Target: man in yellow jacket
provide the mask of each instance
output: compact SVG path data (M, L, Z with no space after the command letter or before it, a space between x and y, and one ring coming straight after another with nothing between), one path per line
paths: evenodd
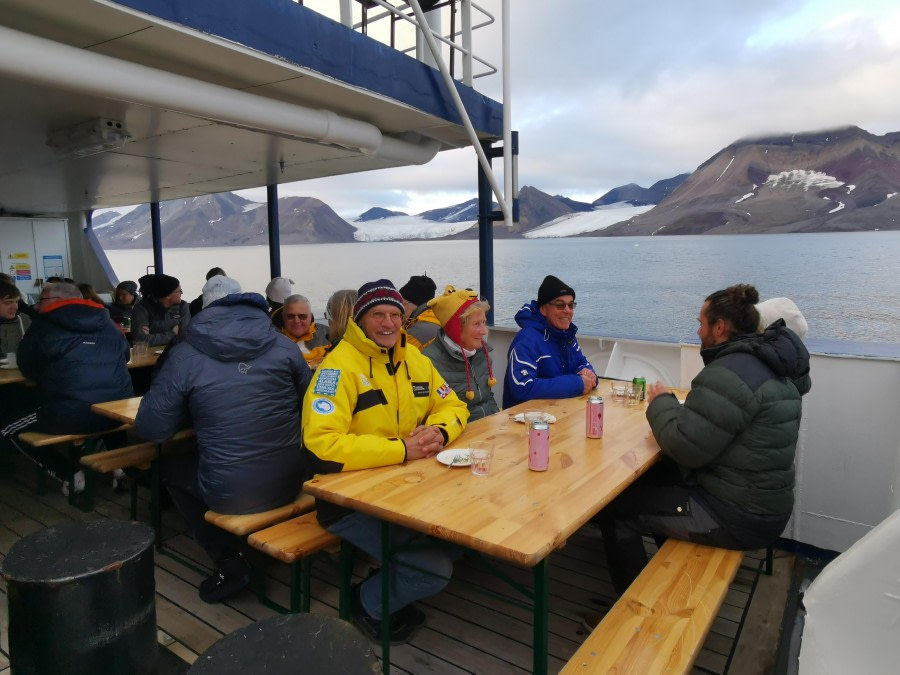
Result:
M470 413L429 360L416 349L407 349L407 336L402 327L404 310L401 296L390 280L383 279L362 285L343 339L323 360L304 398L302 421L302 442L305 458L314 473L330 473L397 464L433 456L462 432ZM420 546L393 555L391 569L391 642L406 642L425 621L424 614L411 603L442 591L452 572L453 553L444 545ZM319 523L378 560L381 556L381 522L374 518L321 500L317 505ZM374 639L381 640L381 580L379 572L353 589L353 617L356 624ZM428 538L411 530L393 527L393 546Z

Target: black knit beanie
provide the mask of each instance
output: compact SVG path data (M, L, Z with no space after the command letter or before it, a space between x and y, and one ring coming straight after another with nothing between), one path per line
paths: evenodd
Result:
M544 279L539 288L537 299L538 308L564 295L571 295L575 299L575 291L573 289L558 278L552 275L548 275Z
M434 281L426 275L411 276L408 282L398 290L402 297L409 302L418 306L424 304L435 297L436 285Z

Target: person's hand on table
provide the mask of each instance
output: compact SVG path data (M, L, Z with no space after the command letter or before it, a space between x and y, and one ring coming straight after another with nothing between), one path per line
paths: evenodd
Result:
M583 368L578 373L582 378L584 385L583 394L586 394L597 386L597 376L593 371L587 368Z
M648 404L652 402L658 395L664 394L671 393L669 389L665 384L660 381L657 381L648 387L647 396Z
M443 448L444 438L440 431L435 426L420 425L414 429L404 441L406 448L406 454L408 460L431 457Z

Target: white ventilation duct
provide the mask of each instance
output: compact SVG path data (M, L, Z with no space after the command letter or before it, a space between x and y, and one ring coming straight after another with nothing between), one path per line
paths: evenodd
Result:
M70 46L0 26L0 73L11 78L64 90L165 109L231 125L355 149L374 158L407 164L425 164L435 157L441 144L428 138L415 142L384 136L376 126L323 110L315 110L148 67Z

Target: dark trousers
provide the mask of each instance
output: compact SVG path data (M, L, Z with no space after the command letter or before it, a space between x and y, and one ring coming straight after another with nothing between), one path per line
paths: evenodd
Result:
M166 458L163 464L163 480L177 509L182 515L191 534L204 549L215 564L226 558L236 555L240 550L240 539L226 531L207 522L203 516L209 508L201 494L198 483L198 456L194 453Z
M623 593L639 574L647 562L642 535L653 535L659 542L668 537L708 545L739 550L743 548L725 528L705 503L702 489L685 485L675 464L665 460L650 470L622 493L597 516L596 521L600 526L612 581L617 592Z
M17 441L16 436L20 433L28 431L38 431L38 411L41 405L40 395L36 387L12 384L0 387L0 450L4 453L15 449L57 481L69 480L73 470L72 463L52 448L35 448Z

